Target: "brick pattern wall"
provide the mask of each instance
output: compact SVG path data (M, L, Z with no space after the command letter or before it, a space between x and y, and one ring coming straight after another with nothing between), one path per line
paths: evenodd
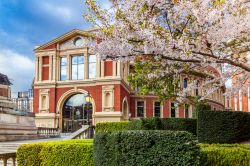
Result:
M104 64L104 76L112 76L113 74L113 62L111 61L105 61Z
M42 80L49 80L49 56L43 56L42 59L42 66L43 64L42 69Z
M8 89L4 88L0 88L0 96L5 97L10 97L8 91Z

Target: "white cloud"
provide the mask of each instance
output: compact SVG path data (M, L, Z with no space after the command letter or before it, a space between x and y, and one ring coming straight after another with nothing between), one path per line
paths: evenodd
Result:
M42 1L39 2L39 6L45 13L46 11L46 15L49 15L56 18L63 20L67 22L71 22L70 21L73 17L73 13L72 9L66 6L61 6L58 4L54 4L50 2Z
M16 92L20 91L24 91L30 89L32 84L32 81L34 77L34 61L32 60L26 56L17 53L9 49L1 49L0 47L0 73L5 74L10 78L12 83L13 83L12 88L13 96Z

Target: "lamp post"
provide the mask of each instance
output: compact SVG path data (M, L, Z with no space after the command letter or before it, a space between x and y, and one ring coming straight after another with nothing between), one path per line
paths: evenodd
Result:
M90 125L90 120L91 112L90 108L91 102L91 97L89 91L85 97L86 102L87 116L87 124Z
M89 133L89 137L92 138L93 136L92 120L91 122L90 119L93 119L89 117L92 116L91 103L91 99L92 99L89 92L88 92L86 96L85 97L86 102L87 116L87 125L89 125L89 130L90 128Z

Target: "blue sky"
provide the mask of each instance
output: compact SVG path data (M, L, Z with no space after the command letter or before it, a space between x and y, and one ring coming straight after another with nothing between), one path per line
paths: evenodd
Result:
M86 9L86 7L83 0L0 0L0 73L7 74L13 82L12 90L14 94L18 91L23 91L28 90L31 86L34 75L34 57L33 48L37 45L45 43L58 36L75 28L82 29L90 28L92 26L83 19L82 14ZM106 5L106 0L101 0L102 5Z

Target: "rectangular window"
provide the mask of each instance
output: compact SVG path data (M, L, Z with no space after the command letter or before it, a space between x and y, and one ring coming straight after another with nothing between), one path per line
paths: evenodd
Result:
M71 79L74 80L79 80L84 79L84 56L82 55L79 56L79 55L75 56L72 56L72 65L71 70L72 68L71 75Z
M144 117L144 101L137 101L137 117Z
M171 103L171 118L175 118L176 116L176 108L174 103Z
M67 78L67 57L61 57L60 62L60 79L61 81L65 81Z
M92 79L96 77L96 55L89 55L89 78Z
M161 103L159 102L154 102L154 117L161 117Z
M187 104L185 104L184 108L185 106L184 110L185 108L185 118L189 118L189 105Z

